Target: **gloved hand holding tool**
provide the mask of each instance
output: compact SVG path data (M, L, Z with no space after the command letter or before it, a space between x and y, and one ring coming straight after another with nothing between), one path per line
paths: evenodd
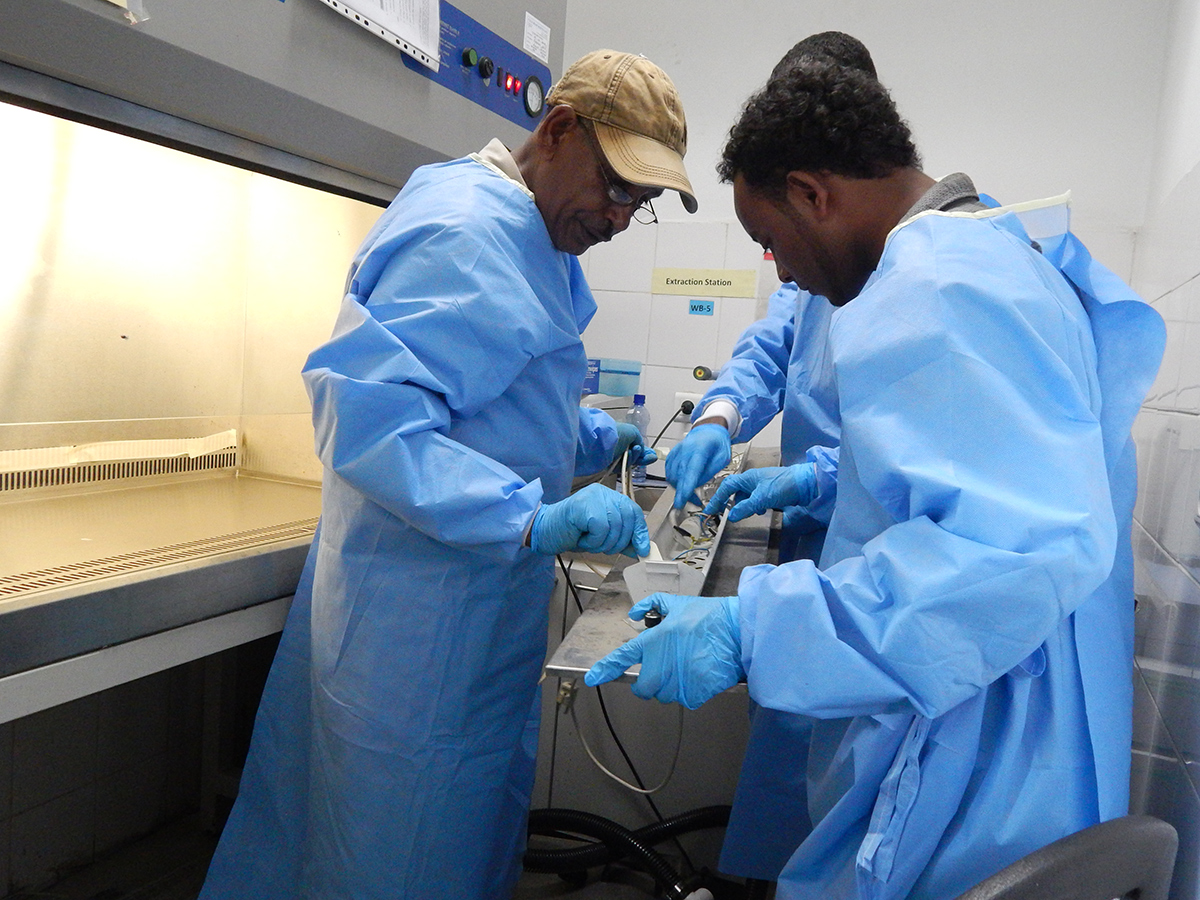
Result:
M633 467L649 465L657 460L657 453L651 448L646 446L644 437L635 425L628 423L617 423L618 440L612 457L613 461L618 461L623 453L629 452L629 466Z
M815 464L808 462L791 466L757 468L730 475L724 478L703 512L707 515L720 514L731 499L737 501L729 511L726 521L735 522L753 515L763 514L768 510L807 506L816 498L818 489Z
M727 427L713 422L694 426L682 441L671 449L665 464L665 473L667 480L675 489L674 509L682 509L688 501L698 505L702 502L696 493L697 489L728 465L732 455L731 439Z
M633 693L644 699L655 698L662 702L678 702L692 710L745 678L742 662L737 597L697 597L655 593L636 603L629 612L630 619L640 620L652 609L658 609L663 617L661 623L642 632L598 662L585 675L585 684L594 686L613 680L634 664L641 663L640 675L632 686Z
M530 547L537 552L551 555L568 551L578 551L644 557L651 551L649 534L642 509L629 498L599 484L591 484L561 501L540 506L533 521L529 537Z

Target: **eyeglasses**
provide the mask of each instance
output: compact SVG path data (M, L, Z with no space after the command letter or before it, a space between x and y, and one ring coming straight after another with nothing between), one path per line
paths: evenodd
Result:
M634 205L633 219L643 225L657 224L658 220L651 202L652 196L646 195L639 201L626 189L611 178L605 165L603 156L596 139L591 133L590 127L580 125L581 129L587 137L589 146L605 184L607 196L614 205L627 208Z

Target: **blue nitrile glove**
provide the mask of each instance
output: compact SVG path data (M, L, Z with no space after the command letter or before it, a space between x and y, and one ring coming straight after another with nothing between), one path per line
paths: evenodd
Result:
M540 505L533 521L530 533L530 546L534 551L550 555L568 551L581 551L608 554L619 553L636 558L649 555L651 542L642 509L629 498L599 484L591 484L560 502Z
M628 450L630 456L628 464L632 467L649 465L657 460L657 455L654 450L646 446L644 438L637 426L629 423L616 423L618 439L612 458L615 462Z
M672 448L665 464L665 475L667 480L675 489L674 508L681 509L690 501L698 505L702 502L695 491L729 464L732 455L731 440L728 429L718 423L707 423L693 427L681 442Z
M728 514L728 521L734 522L774 509L783 510L789 507L806 506L815 499L818 489L814 464L807 462L791 466L757 468L726 476L703 511L706 515L720 514L731 498L737 501Z
M691 710L745 678L742 664L737 597L695 597L655 593L635 604L629 612L630 619L641 619L652 607L664 614L661 624L644 631L595 664L585 675L585 684L595 686L617 678L634 664L641 663L640 675L632 686L633 693L644 699L655 698L662 702L678 702Z

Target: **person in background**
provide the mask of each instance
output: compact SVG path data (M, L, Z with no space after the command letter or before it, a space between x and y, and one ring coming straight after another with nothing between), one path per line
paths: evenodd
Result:
M512 153L497 139L469 157L418 169L363 242L352 264L334 336L310 355L304 370L324 477L321 520L261 703L240 791L209 871L201 897L444 900L509 896L520 872L540 713L538 678L545 651L554 554L571 550L646 555L650 540L642 513L629 499L597 484L567 496L573 475L600 470L631 444L636 463L649 456L604 413L579 408L586 363L580 335L596 308L575 256L626 229L666 189L678 191L689 212L697 208L683 164L687 130L682 106L668 74L643 57L602 49L571 65L547 97L548 111L529 139Z
M782 411L780 461L784 467L811 462L823 478L833 478L840 432L834 377L826 345L833 306L824 298L799 289L777 260L781 286L770 298L768 315L749 326L738 339L732 355L698 405L692 430L667 456L666 476L675 488L677 509L731 460L733 440L748 441ZM749 741L722 847L720 867L727 874L768 881L775 881L792 851L809 831L803 761L808 751L812 719L758 706L751 701ZM866 46L848 34L834 31L813 34L796 43L772 70L773 80L804 59L823 58L877 78L876 67ZM834 491L826 489L820 508L790 507L784 511L778 561L819 558ZM772 484L787 479L780 470L752 469L726 479L722 500L737 488L753 497L756 512L763 512L778 501L771 492ZM751 513L750 497L734 516Z
M664 474L676 490L676 509L695 497L697 489L726 467L731 459L733 440L749 441L782 411L780 461L785 467L805 461L810 447L837 448L840 432L833 378L825 348L832 306L826 299L799 290L789 274L776 263L782 285L769 299L768 315L749 326L736 341L731 358L722 368L692 415L693 427L667 458ZM835 30L810 35L794 45L779 61L770 75L773 80L804 59L823 58L877 78L876 67L866 46L852 36ZM818 557L825 530L819 510L788 509L780 541L780 561Z
M1129 429L1157 370L1165 339L1163 320L1068 234L1032 241L1015 212L982 208L969 178L959 173L936 182L923 173L910 134L882 85L860 72L819 60L800 63L750 99L727 142L719 172L733 184L737 216L750 236L771 252L802 289L827 297L836 307L828 335L841 427L836 497L819 567L808 560L745 569L736 597L694 598L652 595L630 610L634 619L657 607L665 618L599 662L584 679L599 684L641 662L635 694L696 706L744 677L755 703L816 719L805 769L811 831L795 849L778 881L780 898L950 899L1012 862L1060 837L1127 812L1131 737L1133 604L1131 526L1137 468ZM817 492L816 479L796 477L790 505L806 505Z

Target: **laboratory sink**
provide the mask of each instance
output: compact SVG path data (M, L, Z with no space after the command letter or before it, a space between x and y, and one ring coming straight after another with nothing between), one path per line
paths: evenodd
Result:
M603 557L587 555L586 559L609 567L598 589L583 595L584 610L546 664L545 671L551 677L578 678L595 663L634 634L627 615L632 602L624 571L638 562L626 557ZM779 516L757 516L735 523L721 522L722 534L711 559L705 567L702 588L695 591L712 596L736 594L742 570L747 566L777 561ZM677 516L672 508L674 497L673 489L635 488L635 499L647 509L647 524L652 535L673 531ZM778 458L778 449L750 450L747 465L775 465ZM632 681L638 671L634 668L620 678L625 681ZM584 556L572 557L583 562ZM664 538L664 547L671 546Z
M644 512L649 513L663 496L666 492L673 495L673 491L668 487L649 487L651 486L639 487L635 486L632 490L632 498L641 507Z

